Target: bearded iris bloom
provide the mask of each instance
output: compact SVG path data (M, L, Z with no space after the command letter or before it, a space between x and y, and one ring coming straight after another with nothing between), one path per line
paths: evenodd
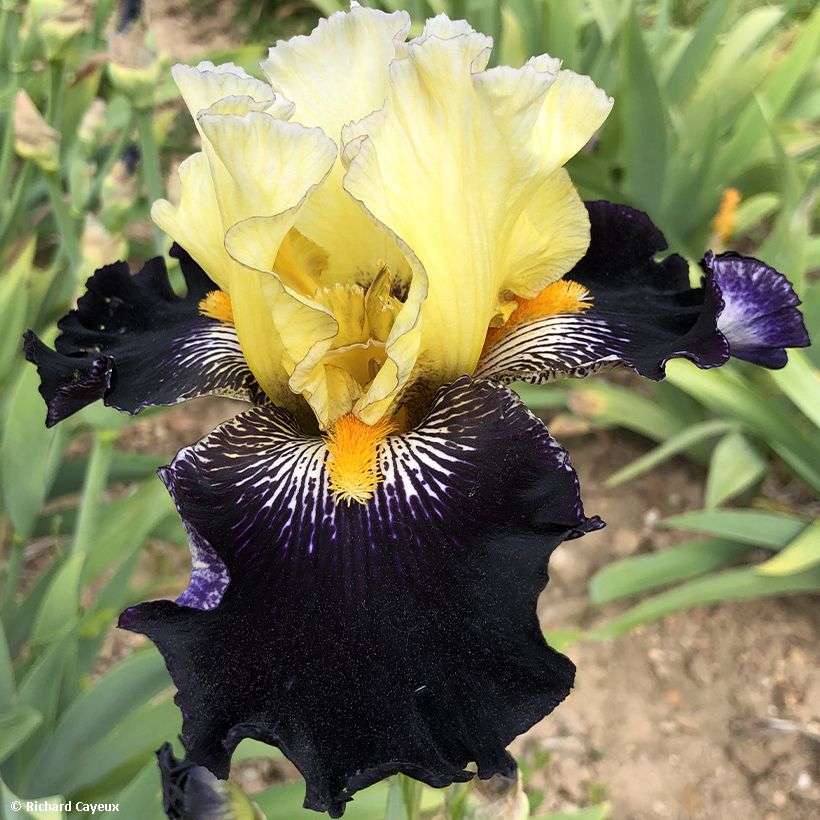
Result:
M312 34L276 44L264 65L265 83L230 65L176 66L174 76L201 135L202 149L180 166L181 202L156 202L152 217L173 239L188 293L175 295L160 258L132 276L124 262L104 267L91 278L77 308L61 321L55 352L28 333L26 353L38 366L50 425L97 399L128 413L212 393L244 400L252 405L159 470L189 534L193 566L189 585L176 601L145 602L122 613L120 626L148 635L164 654L184 717L183 742L191 760L226 778L233 749L246 736L277 745L307 779L306 806L339 817L356 790L401 771L436 787L470 779L470 761L481 778L515 771L507 744L562 702L573 684L574 665L544 642L534 610L554 547L603 525L585 514L568 454L504 384L517 379L539 382L619 365L658 380L668 359L682 355L704 368L722 366L732 355L773 368L785 364L784 348L808 343L795 294L785 277L757 260L732 254L703 257L703 286L691 289L687 264L677 255L658 260L666 240L642 212L606 202L583 203L563 166L601 127L613 103L602 90L545 55L519 68L486 68L492 42L463 22L437 16L409 41L409 17L355 6L320 23Z

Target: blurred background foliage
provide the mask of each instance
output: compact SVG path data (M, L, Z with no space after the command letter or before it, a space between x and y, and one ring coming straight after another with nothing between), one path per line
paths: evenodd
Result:
M194 133L138 2L67 3L60 0L0 3L0 411L3 563L0 578L0 817L7 817L10 795L120 802L106 817L161 817L154 750L179 732L179 718L163 663L152 647L112 655L110 634L118 612L132 602L178 590L181 579L170 568L147 576L136 571L149 538L185 546L184 534L154 469L172 453L137 454L115 447L130 421L102 408L90 408L54 429L46 430L35 370L21 361L20 336L28 326L53 339L55 325L94 268L122 257L137 263L168 247L147 219L149 203L173 185L175 164L194 149ZM790 276L801 296L812 336L820 332L820 237L816 234L820 96L820 12L810 0L762 4L748 0L535 0L387 1L384 9L409 8L417 30L426 16L445 11L496 37L495 62L517 65L543 51L563 58L565 67L587 74L617 99L613 114L592 144L569 164L584 197L618 200L648 211L676 250L694 265L707 247L753 252ZM608 638L672 611L732 599L820 590L820 530L814 519L820 482L820 385L817 349L792 352L786 369L768 373L738 363L710 373L673 361L665 383L642 385L620 375L520 390L532 407L552 415L557 430L622 428L652 441L652 450L606 479L612 488L681 455L703 466L705 508L659 522L697 535L671 548L610 563L590 580L592 603L629 602L629 607L600 621L585 637ZM347 811L351 820L432 816L458 818L538 816L539 792L487 813L487 798L471 790L413 793L398 780L361 793ZM234 60L253 72L271 40L310 29L318 17L343 7L337 0L289 3L237 0L233 17L237 48L201 56L217 61ZM301 817L302 783L271 786L253 798L269 818ZM234 758L238 763L273 754L269 747L244 741ZM593 819L608 816L601 802L572 817ZM195 4L204 15L219 4ZM248 803L236 815L253 816Z

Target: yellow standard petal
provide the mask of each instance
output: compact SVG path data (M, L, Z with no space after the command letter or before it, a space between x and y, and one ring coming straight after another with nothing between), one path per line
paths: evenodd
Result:
M556 61L544 58L520 69L483 71L488 56L487 39L464 26L439 17L420 38L407 44L407 57L390 65L391 84L384 108L345 130L343 154L349 165L344 187L377 220L390 228L413 267L413 275L428 279L429 292L421 308L420 346L414 379L428 384L428 390L476 367L490 324L502 324L516 308L515 296L531 298L570 269L585 252L589 239L588 217L582 203L560 165L598 129L612 103L593 85L560 78ZM584 100L572 101L565 88L576 85ZM543 148L545 128L551 131Z
M251 370L267 394L274 397L282 392L282 373L291 374L293 366L304 358L316 343L335 333L335 321L308 299L299 296L299 282L285 280L273 270L278 253L306 197L327 175L336 156L336 146L318 129L309 129L253 110L243 116L202 113L198 120L211 148L210 164L219 208L225 230L225 247L235 264L231 269L229 290L238 337Z
M189 110L195 121L199 114L224 98L241 97L248 101L248 110L266 111L277 118L285 119L293 112L293 103L276 95L270 85L252 77L241 68L231 63L216 65L209 61L203 61L195 67L182 64L175 65L172 70L172 75Z
M353 4L350 12L339 12L320 22L311 35L294 37L273 47L262 67L276 92L294 103L293 119L303 125L319 127L338 144L344 125L383 107L389 84L389 65L401 51L410 26L410 19L406 12L387 13ZM300 213L297 228L325 250L328 256L326 283L346 282L352 283L375 276L382 261L396 273L403 267L408 278L409 271L391 236L370 220L342 190L343 169L338 161L327 183L314 193Z
M158 227L170 236L184 248L222 290L229 290L231 261L224 247L224 230L208 161L204 153L200 152L187 158L179 167L180 191L180 200L177 206L164 199L154 202L151 209L151 217Z

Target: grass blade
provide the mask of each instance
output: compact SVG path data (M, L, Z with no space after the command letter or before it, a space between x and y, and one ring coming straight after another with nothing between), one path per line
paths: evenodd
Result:
M766 473L768 463L746 437L736 431L723 437L715 448L710 462L705 491L705 499L704 503L707 508L713 508L739 495L759 482Z
M750 545L717 538L688 541L654 553L624 559L610 563L595 574L589 583L589 595L593 604L601 604L619 600L701 575L742 557L751 549Z
M751 545L775 550L783 548L806 528L806 521L786 515L764 512L756 510L719 510L695 511L669 517L659 522L658 526L703 532L716 536Z
M696 83L700 73L716 45L720 33L723 29L732 6L732 0L714 0L703 15L691 40L672 71L666 86L666 93L671 103L675 104L690 92Z
M635 205L652 214L663 225L661 208L666 166L667 141L666 108L655 77L656 72L645 44L639 23L633 8L625 24L622 45L623 74L620 85L621 93L619 100L623 136L624 174L624 187Z
M757 574L757 567L743 567L728 570L695 580L654 596L634 606L621 615L589 631L586 636L599 639L616 637L640 625L655 621L671 613L725 601L777 596L817 591L820 587L820 569L816 568L798 574L786 576L764 576Z
M732 430L736 427L734 422L720 419L716 419L693 425L672 436L656 448L636 459L607 478L604 483L606 487L615 487L649 471L670 458L689 449L696 444Z
M777 555L757 567L759 574L776 576L794 574L813 567L820 563L820 521L815 521L791 542Z

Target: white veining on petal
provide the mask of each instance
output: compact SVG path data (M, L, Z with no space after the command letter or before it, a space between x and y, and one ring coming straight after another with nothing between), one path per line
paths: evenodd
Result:
M476 377L491 378L509 382L517 379L535 383L545 382L563 375L582 377L609 365L614 366L622 360L624 347L634 341L620 328L612 323L581 314L552 316L523 325L504 337L483 357L476 371Z

